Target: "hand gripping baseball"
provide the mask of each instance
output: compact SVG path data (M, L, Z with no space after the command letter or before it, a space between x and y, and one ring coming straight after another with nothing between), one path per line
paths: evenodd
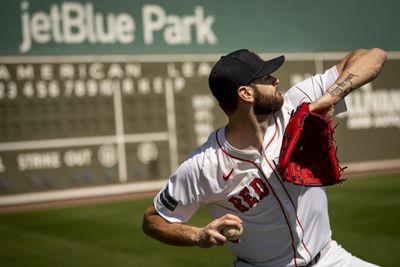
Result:
M222 217L216 219L204 227L199 229L197 240L197 244L201 247L206 248L216 245L220 246L227 242L228 238L222 234L222 229L229 227L234 227L242 230L242 220L238 217L231 214L227 214Z

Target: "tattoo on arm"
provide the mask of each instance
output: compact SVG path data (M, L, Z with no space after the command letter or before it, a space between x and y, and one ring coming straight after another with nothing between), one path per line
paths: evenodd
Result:
M352 80L354 77L358 77L360 76L347 72L348 75L347 76L344 80L336 84L338 85L331 90L327 92L335 99L335 103L339 102L342 99L350 93L354 88L353 87Z

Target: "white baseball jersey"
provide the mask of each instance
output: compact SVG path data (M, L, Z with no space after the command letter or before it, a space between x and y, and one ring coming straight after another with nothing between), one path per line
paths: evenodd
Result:
M283 108L271 117L263 141L263 151L239 150L230 145L225 138L225 128L221 128L211 133L206 143L201 146L185 161L179 167L169 179L167 184L154 199L154 207L161 216L171 222L187 222L203 203L211 216L217 218L229 213L239 216L243 221L244 230L240 243L229 243L232 252L237 257L256 266L300 266L305 265L332 240L328 214L327 197L324 187L304 187L283 183L275 169L278 159L285 127L289 120L291 112L302 102L312 102L324 94L327 88L332 85L338 76L336 67L332 67L323 74L318 74L294 86L284 94ZM336 106L336 113L346 110L344 101Z

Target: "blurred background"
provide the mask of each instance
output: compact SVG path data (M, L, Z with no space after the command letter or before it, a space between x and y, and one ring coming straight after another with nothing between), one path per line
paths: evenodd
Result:
M101 199L105 202L128 197L140 203L151 204L151 198L140 197L152 195L162 187L168 177L193 149L204 141L212 130L225 124L226 120L209 91L207 79L211 68L221 55L240 48L247 48L256 52L266 59L285 54L286 64L277 72L282 92L299 81L334 65L350 51L359 48L380 47L388 52L388 59L379 78L347 97L348 112L337 119L339 123L336 132L339 160L349 167L346 175L350 177L400 172L400 36L397 31L400 25L400 2L393 0L379 2L370 0L338 1L307 0L201 1L138 1L128 0L110 1L2 0L0 12L0 211L7 212L57 203L86 203ZM8 239L3 239L4 246L13 247ZM142 204L138 209L137 220L141 219ZM21 258L16 251L12 250L16 259ZM150 266L142 262L132 266Z
M400 116L400 35L393 30L400 25L400 19L396 13L400 5L397 0L379 4L375 1L239 1L129 1L20 1L8 0L2 2L1 16L0 77L0 206L83 197L157 190L176 167L195 147L203 142L212 130L225 124L226 120L208 89L207 77L212 66L221 55L240 48L248 48L261 54L265 59L284 54L288 60L277 73L281 82L280 89L284 91L296 82L332 66L351 50L363 47L379 47L389 52L389 58L380 77L347 98L348 113L339 118L340 125L336 133L339 149L339 159L349 166L349 173L400 168L400 143L399 138Z

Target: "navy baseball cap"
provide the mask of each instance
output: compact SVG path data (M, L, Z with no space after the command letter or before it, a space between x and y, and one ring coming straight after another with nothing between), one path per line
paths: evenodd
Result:
M267 61L262 60L258 55L246 49L240 49L221 57L212 69L209 78L209 86L213 94L219 102L220 101L227 100L236 95L236 91L240 86L248 84L255 79L266 76L274 72L280 68L286 58L283 55Z

